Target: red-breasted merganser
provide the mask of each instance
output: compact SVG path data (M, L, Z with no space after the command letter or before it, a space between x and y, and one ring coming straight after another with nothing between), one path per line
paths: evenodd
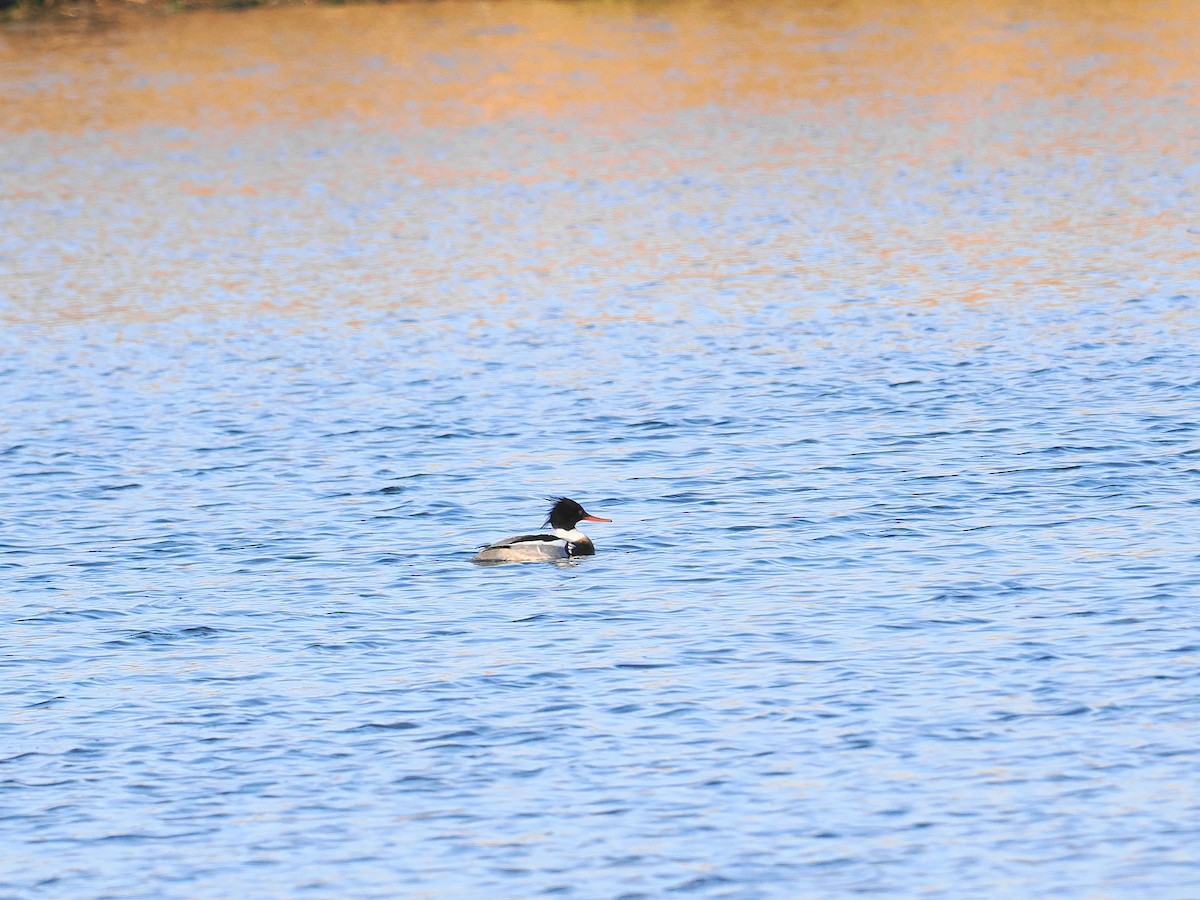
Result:
M554 500L545 524L552 525L554 534L536 534L513 536L483 547L473 558L472 562L510 562L555 560L595 554L595 547L591 540L575 527L579 521L608 522L613 520L588 514L580 504L568 498L561 497Z

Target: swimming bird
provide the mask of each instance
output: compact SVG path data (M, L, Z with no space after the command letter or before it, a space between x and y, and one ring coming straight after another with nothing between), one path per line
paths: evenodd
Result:
M554 498L545 524L553 526L554 534L532 534L509 537L484 547L474 556L472 561L482 563L556 560L595 554L595 547L591 540L575 527L579 521L608 522L613 520L588 514L578 502L565 497Z

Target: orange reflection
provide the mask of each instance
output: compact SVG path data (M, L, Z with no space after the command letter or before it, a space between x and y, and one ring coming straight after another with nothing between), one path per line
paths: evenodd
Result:
M1059 297L1112 276L1108 249L1153 246L1165 269L1196 257L1192 245L1158 240L1188 227L1181 211L1151 208L1135 180L1115 172L1096 196L1014 209L1010 217L954 214L956 164L981 159L986 170L1011 169L1012 187L992 192L1001 201L1018 197L1042 168L1009 164L1140 153L1190 161L1195 139L1183 114L1194 113L1200 76L1200 4L1187 0L1081 0L1054 2L863 0L824 3L508 2L304 7L124 17L117 27L99 32L9 31L0 36L0 131L47 134L42 181L5 184L6 199L49 207L83 198L87 239L21 278L12 292L16 318L47 316L47 297L66 297L55 316L169 317L181 311L163 296L172 287L196 308L232 301L247 312L320 310L333 293L346 308L450 303L501 306L519 301L525 288L517 279L587 283L589 268L629 271L631 280L668 284L676 291L651 314L631 300L621 311L595 308L564 313L599 322L687 316L686 302L709 303L718 314L758 311L761 278L794 275L797 292L864 296L889 283L937 285L912 303L984 302L1053 287ZM407 219L397 209L363 225L340 222L319 196L305 199L314 182L361 200L386 178L430 185L536 186L547 181L680 181L696 171L730 191L788 178L803 202L786 228L760 229L752 246L738 234L693 228L684 246L666 225L644 228L637 208L589 206L588 198L563 191L540 202L536 221L509 235L503 197L476 198L470 210L421 207ZM336 143L339 129L406 137L405 149L365 174L339 162L241 166L214 153L192 166L149 161L145 173L110 172L85 185L54 168L55 151L93 139L126 162L147 153L140 129L155 126L154 154L189 154L201 143L227 149L316 124ZM303 200L302 228L274 236L235 202ZM933 199L922 215L891 216L886 209L906 175L942 181L920 194ZM721 207L722 197L681 186L665 202L686 219ZM455 137L479 125L513 125L494 154L478 143L457 154ZM1164 95L1184 98L1178 122L1144 122L1139 101ZM209 263L203 247L214 232L243 248L245 261ZM306 248L364 243L325 264L331 275L306 269ZM1089 101L1100 110L1067 128L1044 128ZM484 300L461 287L500 275L510 279ZM800 124L784 131L756 127L765 116ZM1068 193L1079 179L1064 168L1057 176ZM127 194L143 202L134 215L121 210ZM1115 131L1105 116L1111 109L1126 117ZM54 266L71 270L71 278L55 282ZM824 263L824 247L845 250ZM48 212L42 230L60 227ZM732 285L736 297L712 299Z
M347 119L392 128L406 124L456 126L521 118L543 120L547 127L600 128L619 136L631 122L685 108L710 106L762 111L792 108L799 102L858 99L860 113L887 113L900 97L946 98L948 117L972 118L980 109L962 103L1005 104L1028 95L1051 96L1099 87L1135 94L1157 94L1181 81L1200 81L1200 5L1189 0L1029 3L977 0L915 3L892 0L852 0L835 4L757 3L565 3L513 0L501 3L456 3L280 8L237 12L204 11L159 18L126 15L114 29L82 34L8 32L0 44L0 68L7 72L0 116L7 130L43 129L68 133L87 128L122 129L149 123L197 127L240 127L280 121Z

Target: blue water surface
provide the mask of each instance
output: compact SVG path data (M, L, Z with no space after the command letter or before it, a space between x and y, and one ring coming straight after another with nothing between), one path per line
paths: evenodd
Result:
M1197 754L1200 567L1200 348L1194 230L1186 224L1200 144L1175 111L1194 83L1155 99L1080 90L1055 102L1012 98L965 126L945 101L902 96L898 115L845 115L854 101L798 101L787 113L704 106L637 123L615 144L577 123L519 119L391 133L343 122L207 131L147 126L122 135L9 133L2 177L25 190L0 209L0 260L5 284L1 409L0 894L16 897L478 897L1195 896L1200 890ZM598 555L569 563L474 567L476 545L537 528L557 494L615 522L588 526ZM1053 146L1040 155L1012 149L1018 123ZM1105 142L1136 124L1166 145ZM913 155L935 126L960 137ZM218 189L188 193L179 184L207 177Z

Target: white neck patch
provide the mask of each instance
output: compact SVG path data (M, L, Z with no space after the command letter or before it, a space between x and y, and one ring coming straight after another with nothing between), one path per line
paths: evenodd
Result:
M555 527L554 532L557 537L572 543L587 539L585 535L580 531L576 529L572 529L568 530Z

